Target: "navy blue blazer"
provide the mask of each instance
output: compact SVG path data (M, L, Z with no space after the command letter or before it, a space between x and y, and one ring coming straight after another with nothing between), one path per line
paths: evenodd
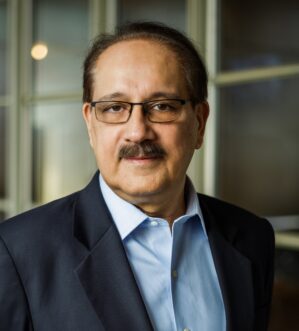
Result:
M124 250L120 237L98 187L98 172L87 187L78 192L17 216L0 225L0 331L7 331L128 331L149 331L153 329ZM203 213L212 252L223 296L227 321L227 331L261 331L267 329L272 290L274 243L273 230L267 221L239 208L210 197L198 195Z

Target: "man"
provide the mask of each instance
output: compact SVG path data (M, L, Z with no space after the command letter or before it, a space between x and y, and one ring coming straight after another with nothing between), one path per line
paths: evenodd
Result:
M274 242L272 229L268 222L238 208L215 199L196 194L186 172L194 151L201 147L209 109L207 101L207 75L201 59L190 42L176 30L155 23L132 23L118 30L115 35L100 36L89 51L84 66L84 78L83 115L100 172L96 174L89 185L81 191L16 217L0 226L0 329L7 331L31 330L80 331L152 330L167 331L179 330L206 331L231 330L235 331L266 330L272 291Z

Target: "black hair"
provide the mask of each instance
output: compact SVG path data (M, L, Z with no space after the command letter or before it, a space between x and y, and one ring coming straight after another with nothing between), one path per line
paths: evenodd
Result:
M185 75L188 89L191 101L195 104L206 100L207 96L207 71L201 57L190 40L182 33L175 29L161 23L153 22L133 22L117 27L114 34L102 34L97 37L90 48L84 62L83 85L83 102L91 102L93 93L93 70L97 60L102 53L109 47L119 42L128 40L141 39L154 41L160 43L175 53Z

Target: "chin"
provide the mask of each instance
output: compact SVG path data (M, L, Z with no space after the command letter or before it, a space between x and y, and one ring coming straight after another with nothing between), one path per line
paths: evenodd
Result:
M139 197L143 197L152 196L156 194L159 194L162 190L163 189L159 186L157 187L152 185L148 185L142 186L144 185L139 186L139 185L137 186L133 186L128 190L126 190L128 195Z
M135 185L129 184L122 187L120 186L118 189L119 194L121 195L127 200L135 204L143 202L147 202L155 196L160 195L163 191L165 189L166 185L162 185L162 183L153 183L153 181L149 182L146 181L142 183L136 183L136 178L135 180Z

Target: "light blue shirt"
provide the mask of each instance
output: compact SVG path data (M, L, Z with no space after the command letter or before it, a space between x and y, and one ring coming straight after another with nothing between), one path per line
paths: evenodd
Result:
M175 220L170 231L168 222L164 219L149 217L136 207L124 200L114 193L100 175L100 186L105 201L110 211L120 235L130 264L154 329L160 331L224 331L226 327L225 312L220 288L199 203L196 193L190 181L187 181L187 205L186 214Z

